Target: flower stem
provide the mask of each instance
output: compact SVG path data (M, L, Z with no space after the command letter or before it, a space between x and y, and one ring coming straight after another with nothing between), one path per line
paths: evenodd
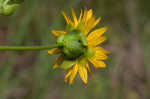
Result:
M0 46L0 51L27 51L40 50L49 50L50 49L59 47L60 46L56 44L56 45L42 46Z

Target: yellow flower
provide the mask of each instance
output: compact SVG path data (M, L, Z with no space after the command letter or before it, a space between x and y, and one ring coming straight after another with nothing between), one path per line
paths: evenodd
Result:
M98 28L98 29L91 31L100 21L101 19L100 17L96 19L95 15L94 17L93 14L92 9L89 10L85 9L83 13L82 9L79 18L77 19L74 9L70 9L72 10L72 13L73 21L63 10L62 13L70 30L78 30L83 34L84 34L86 42L87 42L87 49L84 53L84 55L79 56L75 58L72 62L72 60L68 60L68 61L64 63L65 62L63 61L68 59L64 59L64 55L63 51L59 48L55 48L51 50L48 51L49 54L60 54L59 58L57 59L56 63L53 67L54 69L58 67L61 67L62 64L67 64L71 66L67 66L63 69L66 69L66 73L64 79L64 80L66 83L69 77L69 84L72 84L77 74L78 73L79 73L81 80L86 84L88 80L88 75L87 71L91 72L90 65L89 67L89 62L92 63L95 68L105 68L106 66L106 65L103 60L106 60L107 58L107 54L110 53L109 51L99 46L99 44L103 43L106 39L106 36L103 36L104 32L106 32L107 28L107 27ZM65 35L69 33L67 29L65 30L53 30L52 33L57 37L59 37L61 35Z

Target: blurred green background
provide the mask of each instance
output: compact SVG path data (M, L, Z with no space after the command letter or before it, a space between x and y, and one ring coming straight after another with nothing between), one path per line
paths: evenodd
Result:
M150 66L149 68L150 60L149 62L150 56L150 38L150 1L146 0L25 0L21 7L11 16L0 16L0 45L43 45L54 44L56 40L50 31L53 29L65 29L65 22L63 17L60 13L62 9L71 15L70 8L74 8L79 16L80 9L87 7L88 8L92 8L96 16L102 16L102 22L96 27L108 26L108 31L104 34L108 36L108 41L103 44L103 47L110 50L111 54L109 55L109 59L106 61L107 65L107 69L101 69L93 70L93 75L89 75L88 84L84 85L80 80L80 78L76 78L75 84L71 85L64 83L63 79L65 72L59 69L53 70L52 67L56 60L57 56L48 55L47 51L13 52L4 51L0 51L0 99L150 99Z

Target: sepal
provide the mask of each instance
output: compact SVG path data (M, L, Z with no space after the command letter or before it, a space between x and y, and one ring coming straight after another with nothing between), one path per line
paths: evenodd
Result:
M60 66L61 68L66 69L70 68L72 66L76 63L76 60L64 60L62 64Z

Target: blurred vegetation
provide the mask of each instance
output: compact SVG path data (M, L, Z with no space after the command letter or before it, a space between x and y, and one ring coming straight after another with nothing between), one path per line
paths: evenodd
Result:
M63 80L64 73L61 69L53 70L52 67L56 60L55 56L48 55L47 51L25 52L0 52L0 99L71 99L138 99L150 99L150 83L149 75L150 70L149 63L150 54L149 52L150 48L149 44L150 40L150 12L150 6L149 8L150 1L146 0L79 0L25 0L21 7L11 16L0 16L0 45L46 45L55 43L55 38L50 31L53 29L63 29L65 26L65 21L59 11L63 10L70 14L70 8L75 8L76 12L79 14L81 8L93 8L95 16L102 16L102 22L96 27L108 26L109 30L104 34L108 36L108 40L103 46L107 49L111 50L111 54L109 55L109 59L106 61L107 65L106 69L93 70L93 75L89 76L88 84L86 85L82 84L80 80L76 80L76 82L71 87L69 84L65 84Z

